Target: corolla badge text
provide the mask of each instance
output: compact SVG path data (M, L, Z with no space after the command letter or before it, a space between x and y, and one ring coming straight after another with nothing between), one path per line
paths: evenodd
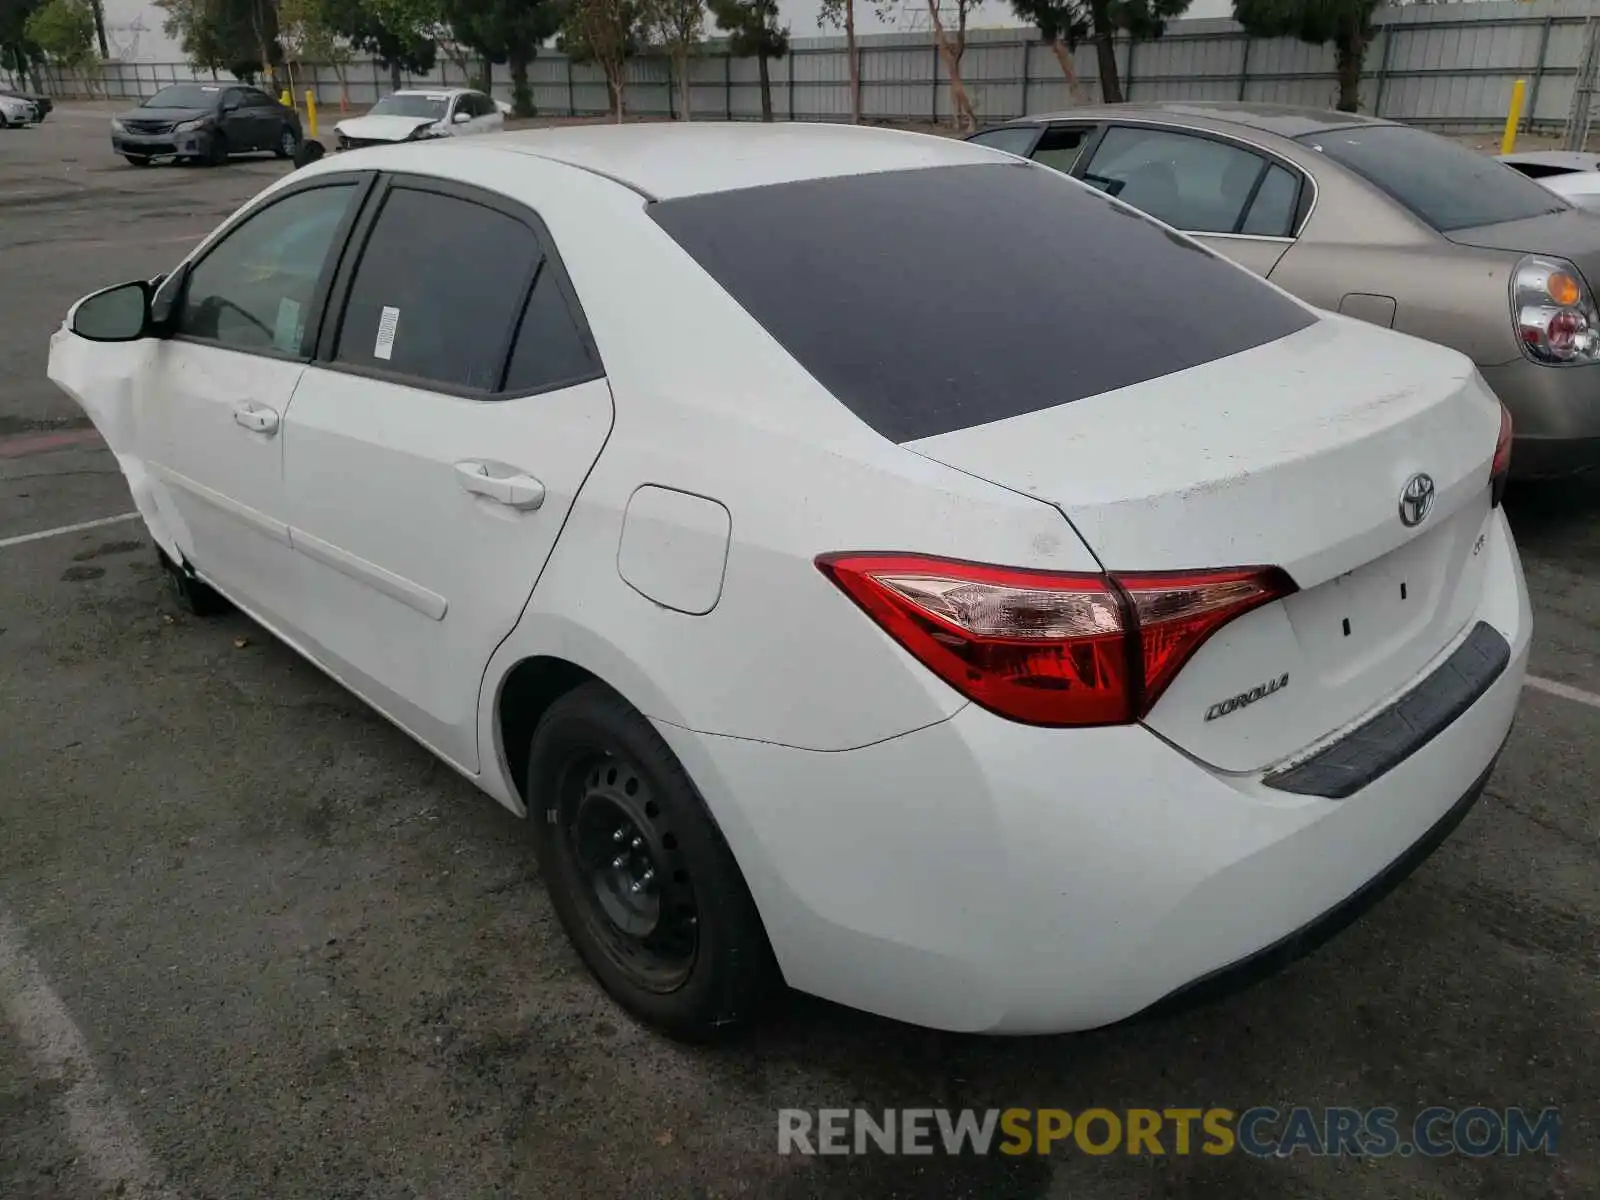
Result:
M1254 687L1250 690L1213 704L1205 711L1204 720L1208 722L1229 715L1262 699L1269 696L1287 686L1289 679L1288 672L1279 677Z

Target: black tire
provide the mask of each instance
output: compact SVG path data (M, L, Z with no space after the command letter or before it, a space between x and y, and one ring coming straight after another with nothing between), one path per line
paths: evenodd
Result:
M217 592L175 562L158 546L157 554L180 608L191 615L198 617L208 617L222 615L232 610L232 605Z
M580 686L551 704L532 737L527 778L537 857L555 912L580 956L612 998L641 1021L676 1039L696 1043L733 1032L757 1012L780 980L763 925L739 868L687 774L650 722L606 685L596 682Z
M276 157L285 160L292 160L296 158L302 140L292 127L285 124L280 132L278 143L274 151Z
M226 164L230 153L226 136L221 131L213 132L206 161L210 166L220 166Z
M123 156L128 163L136 167L147 167L151 165L152 159L148 157L128 154Z

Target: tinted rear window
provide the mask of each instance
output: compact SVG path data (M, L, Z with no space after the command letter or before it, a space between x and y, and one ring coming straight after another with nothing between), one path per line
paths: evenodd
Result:
M1377 186L1437 231L1444 232L1517 220L1563 210L1565 206L1542 186L1504 164L1432 133L1406 126L1373 126L1318 132L1298 139Z
M816 378L866 423L891 440L904 442L1040 410L1169 374L1284 337L1313 323L1314 316L1226 261L1057 172L1019 162L887 172L769 186L658 202L649 207L654 219Z

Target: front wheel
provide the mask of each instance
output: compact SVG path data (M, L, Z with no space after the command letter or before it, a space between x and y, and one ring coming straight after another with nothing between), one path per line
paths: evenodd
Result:
M559 920L583 960L612 998L639 1019L676 1039L699 1042L733 1029L755 1013L777 984L777 970L761 921L739 868L685 771L650 722L606 686L595 681L575 689L551 705L532 738L527 779L538 860Z
M286 125L281 131L275 151L276 156L280 159L295 159L298 153L301 140L292 128Z
M226 599L172 559L158 545L157 554L180 608L191 615L199 617L217 616L230 611L232 606Z
M123 156L128 163L136 167L148 167L152 160L148 157L128 154Z
M207 163L212 166L220 166L226 163L230 153L226 136L219 130L212 135L208 154L206 158Z

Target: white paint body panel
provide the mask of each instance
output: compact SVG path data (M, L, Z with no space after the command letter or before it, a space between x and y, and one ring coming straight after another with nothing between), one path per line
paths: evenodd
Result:
M1447 352L1348 321L1189 373L912 451L880 438L842 407L645 215L645 198L597 170L667 195L851 172L1013 159L970 143L843 127L581 128L348 152L293 174L393 168L485 187L535 208L553 236L604 361L607 379L518 401L476 403L310 366L293 379L166 363L170 344L93 345L63 331L52 340L49 376L79 401L116 453L148 525L165 548L221 568L201 571L242 607L509 808L522 813L496 706L511 670L533 657L556 657L602 678L653 721L687 767L741 865L790 984L843 1003L948 1029L1027 1032L1091 1027L1132 1013L1183 982L1268 944L1357 890L1435 822L1485 768L1509 727L1524 671L1531 620L1517 553L1501 514L1485 504L1493 406ZM1337 803L1265 790L1256 773L1210 769L1145 727L1049 731L1005 721L971 704L909 656L820 574L813 560L824 551L897 549L1059 571L1130 569L1277 559L1321 583L1404 547L1366 506L1397 501L1399 445L1410 436L1441 482L1437 528L1475 522L1485 538L1475 579L1456 586L1450 621L1488 620L1512 643L1512 666L1477 704L1419 753L1355 796ZM538 508L512 509L462 487L460 461L527 473L546 488ZM1368 678L1356 712L1323 712L1319 733L1384 705L1450 648L1446 636L1400 678ZM159 390L186 376L211 381L183 398L193 431L167 428L149 411ZM232 401L268 402L288 390L274 438L220 420ZM1244 732L1230 752L1251 763L1272 751ZM1208 692L1226 670L1197 656L1190 668ZM1251 616L1284 623L1298 620L1283 604ZM1247 657L1268 651L1242 621ZM1348 403L1332 405L1336 360Z
M312 366L299 386L283 432L288 521L297 550L292 571L304 600L294 624L336 670L412 727L429 745L470 771L478 767L478 695L485 662L517 622L580 486L611 428L612 401L604 380L534 396L490 403L447 396ZM454 464L487 459L532 475L545 485L546 500L537 510L520 511L463 489Z
M1594 211L1600 211L1600 172L1583 172L1536 178L1538 183L1577 206Z

